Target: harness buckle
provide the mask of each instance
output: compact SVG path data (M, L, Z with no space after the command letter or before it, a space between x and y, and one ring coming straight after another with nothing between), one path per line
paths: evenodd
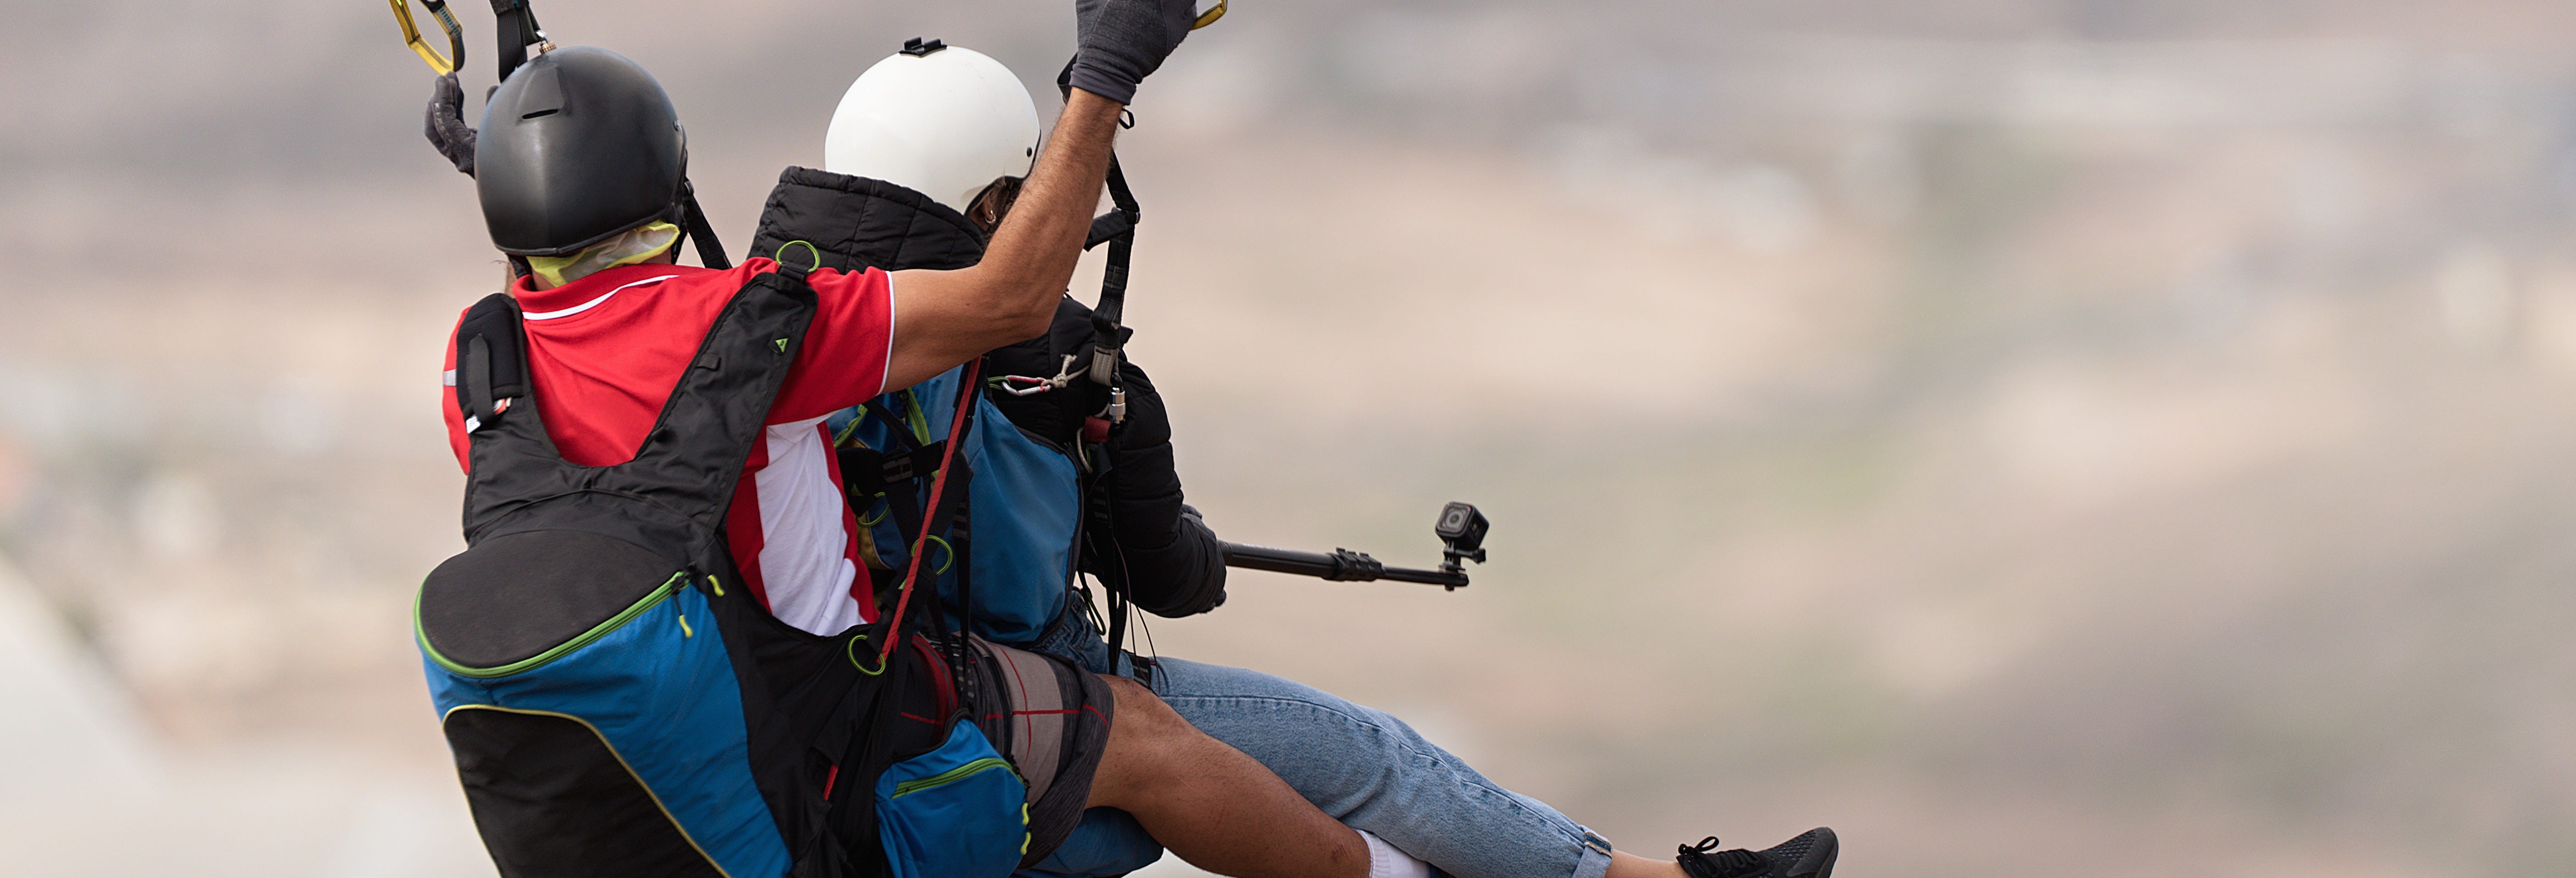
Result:
M1092 350L1092 356L1088 371L1088 375L1093 382L1106 386L1112 385L1122 354L1120 348L1095 345Z

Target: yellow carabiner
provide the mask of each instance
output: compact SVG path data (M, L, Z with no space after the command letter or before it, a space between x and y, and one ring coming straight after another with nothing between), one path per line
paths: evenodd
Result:
M422 37L405 0L387 0L399 24L406 46L413 50L438 75L445 76L461 68L465 60L465 46L461 27L446 7L446 0L422 0L422 5L429 10L448 36L451 56L443 56Z
M1191 29L1195 30L1204 28L1211 25L1223 17L1228 10L1228 0L1217 0L1214 6L1202 13L1195 19Z

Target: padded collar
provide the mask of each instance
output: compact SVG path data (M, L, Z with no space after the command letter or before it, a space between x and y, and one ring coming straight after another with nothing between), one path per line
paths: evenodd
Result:
M767 201L748 256L769 257L789 241L808 241L819 250L823 266L850 272L871 267L883 270L964 268L979 262L988 239L964 215L916 191L884 181L799 167L788 167Z

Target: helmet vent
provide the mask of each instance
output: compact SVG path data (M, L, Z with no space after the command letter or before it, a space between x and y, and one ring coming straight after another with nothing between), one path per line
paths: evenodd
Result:
M930 54L947 48L942 40L935 38L927 39L917 37L908 39L900 53L906 55L917 57L925 57Z
M548 64L543 66L530 65L529 80L517 103L522 108L521 119L531 119L556 113L562 110L566 102L562 85L560 68L556 65Z

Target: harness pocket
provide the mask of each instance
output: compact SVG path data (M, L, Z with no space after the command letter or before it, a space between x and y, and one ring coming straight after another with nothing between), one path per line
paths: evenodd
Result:
M576 531L534 531L491 539L449 560L431 573L418 594L415 610L416 636L426 656L453 674L478 679L504 677L539 668L621 627L686 585L684 575L656 554L620 540Z
M972 722L957 722L945 743L930 752L891 766L879 776L875 789L881 840L893 878L952 876L963 878L1001 878L1015 871L1028 846L1026 785Z
M500 873L508 878L638 878L723 878L724 874L596 727L570 715L470 706L453 710L441 725L450 743L474 820Z

